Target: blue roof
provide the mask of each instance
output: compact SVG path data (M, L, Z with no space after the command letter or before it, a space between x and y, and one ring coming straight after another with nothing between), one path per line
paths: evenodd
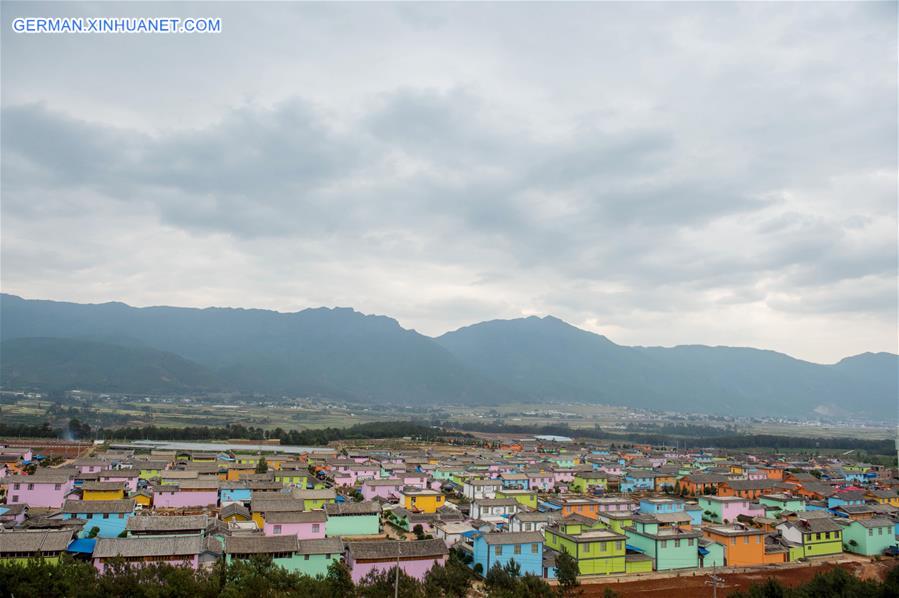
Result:
M84 554L92 554L96 543L96 539L88 538L79 538L70 543L67 549L68 552Z
M698 550L699 554L705 556L709 554L709 551L706 549L702 547L699 547Z

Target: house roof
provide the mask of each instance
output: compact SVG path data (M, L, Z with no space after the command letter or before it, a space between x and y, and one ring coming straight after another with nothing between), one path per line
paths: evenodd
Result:
M539 532L492 532L481 535L481 538L489 545L502 545L532 543L543 543L544 539L543 535Z
M338 554L343 552L344 548L344 541L337 537L301 540L298 543L297 554Z
M86 514L103 513L128 513L133 512L135 504L134 499L125 499L121 500L66 500L63 507L63 512L69 514L75 514L82 513Z
M325 505L325 512L330 516L372 515L378 515L381 511L381 505L375 502L366 501L364 502L351 502L328 504Z
M255 536L231 536L225 538L225 552L229 554L259 554L289 552L296 552L299 539L295 535L275 536Z
M129 518L126 524L126 530L130 531L147 532L161 532L182 531L205 530L209 523L209 519L207 515L174 515L170 516L148 515L140 515Z
M293 498L281 498L260 497L251 499L251 510L255 512L269 513L274 512L304 511L304 501Z
M327 521L327 516L324 510L314 510L312 511L278 511L266 513L265 523L276 524L309 523L323 523Z
M383 560L400 558L431 557L439 557L448 554L448 549L444 541L439 539L428 539L413 541L397 541L389 540L383 541L347 542L347 550L354 560Z
M107 558L119 556L123 557L196 555L204 550L204 540L200 535L192 536L187 536L165 535L167 536L147 536L123 538L98 538L93 554L94 558Z
M73 536L73 531L69 530L49 531L41 530L39 531L14 531L0 533L0 554L13 552L26 553L51 552L60 552L66 550Z

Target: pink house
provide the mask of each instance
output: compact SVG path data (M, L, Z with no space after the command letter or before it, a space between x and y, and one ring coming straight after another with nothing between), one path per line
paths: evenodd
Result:
M194 569L198 568L200 554L204 549L205 539L200 535L186 536L166 535L168 536L148 536L121 538L98 538L92 555L94 567L102 574L108 561L114 558L122 558L127 563L137 566L153 563L164 563L176 566L186 566Z
M7 503L12 504L26 503L31 507L42 507L57 508L62 507L68 494L73 490L74 482L69 471L53 470L46 471L30 476L15 475L6 477L7 489Z
M327 516L325 511L321 510L303 511L271 512L266 514L263 530L264 536L295 536L300 539L316 539L325 538Z
M107 468L108 464L106 462L98 460L83 459L75 461L74 465L79 474L98 473Z
M153 502L154 508L177 508L214 506L218 504L219 484L217 479L210 480L200 479L179 480L178 484L162 485L153 487Z
M428 488L428 477L423 474L409 472L405 472L398 475L402 479L405 486L412 486L420 489L424 489Z
M124 482L128 493L136 492L139 478L140 472L136 470L111 470L101 472L99 476L99 482Z
M398 561L400 567L406 574L422 581L429 570L434 566L443 564L447 561L448 549L445 542L441 538L415 541L389 541L347 542L346 562L351 571L352 580L357 583L370 572L377 569L385 571L395 567Z
M362 483L361 490L364 500L369 501L377 497L388 500L398 497L403 485L402 480L396 479L375 479L371 480L366 480Z

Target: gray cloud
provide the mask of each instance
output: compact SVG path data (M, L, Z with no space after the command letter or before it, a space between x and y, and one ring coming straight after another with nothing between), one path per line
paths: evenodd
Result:
M395 316L405 325L433 334L480 319L551 313L624 342L746 344L775 348L813 359L832 360L855 351L896 349L896 23L876 18L886 9L871 5L574 5L280 6L259 17L236 5L220 5L228 26L222 36L172 40L3 36L2 180L3 290L36 297L198 305L221 304L293 309L317 305L344 305ZM55 61L88 80L104 73L118 75L86 93L64 74L43 78ZM178 68L143 70L143 81L124 65L154 56ZM31 13L73 11L73 5L35 5ZM178 11L209 13L209 5L185 4ZM814 333L823 325L836 332L826 344ZM11 2L9 18L25 9Z

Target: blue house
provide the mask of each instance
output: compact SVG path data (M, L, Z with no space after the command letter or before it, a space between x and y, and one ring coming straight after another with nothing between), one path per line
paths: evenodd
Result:
M827 500L827 508L832 509L839 506L852 505L865 505L865 493L862 491L847 491L828 497Z
M240 482L223 482L219 490L220 505L237 502L249 504L252 497L252 491L246 483Z
M476 570L479 564L481 572L485 574L495 565L505 566L509 561L514 560L520 567L521 575L530 574L542 577L544 572L543 558L544 538L540 532L522 532L500 533L481 533L474 537L473 548L473 566Z
M654 489L654 475L650 472L645 472L631 471L626 473L620 482L620 491L623 493L633 492L641 490L646 490L650 491Z
M679 499L659 498L644 498L639 501L639 512L653 515L661 513L673 513L683 511L685 507L685 502Z
M116 538L124 532L128 519L133 515L135 504L135 499L125 499L121 500L69 500L64 503L62 514L63 519L83 519L85 523L80 536L87 537L95 527L99 529L97 537L106 538Z

